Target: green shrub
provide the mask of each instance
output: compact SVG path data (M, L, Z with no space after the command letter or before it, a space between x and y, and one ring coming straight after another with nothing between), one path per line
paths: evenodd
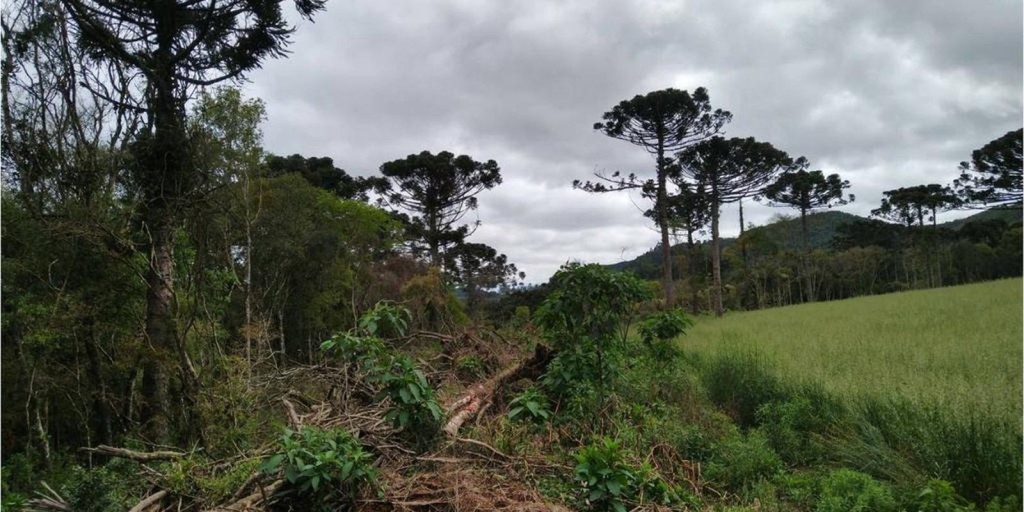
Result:
M552 413L546 396L535 388L529 387L511 400L508 415L509 419L514 420L528 420L534 422L542 422L548 419Z
M408 357L402 356L393 359L388 370L374 377L374 381L381 385L381 390L376 399L390 398L391 406L384 417L396 427L409 434L420 447L425 447L435 438L439 429L443 413L435 398L434 393L422 371Z
M829 474L827 478L822 482L822 493L815 509L816 512L884 512L896 510L896 504L888 487L878 482L866 474L847 469L838 469Z
M756 412L764 404L784 398L784 393L782 385L775 375L769 371L767 363L762 359L751 353L728 353L703 362L702 379L711 401L728 412L741 427L750 427L756 425Z
M624 461L619 445L616 441L605 438L601 442L581 448L576 457L575 478L581 484L585 494L583 500L593 510L623 512L627 510L625 503L635 490L634 476Z
M652 314L648 316L639 323L638 330L641 339L648 348L655 359L663 364L675 358L679 354L674 341L678 336L685 334L686 329L693 326L693 322L682 310L672 310Z
M143 495L148 482L141 476L136 463L120 459L114 459L104 465L88 468L72 465L58 489L59 494L64 497L71 510L78 512L121 512L134 506Z
M771 478L783 469L782 461L772 449L763 433L756 429L750 431L747 435L737 432L727 437L715 447L715 453L708 465L706 475L709 480L734 490L741 490L763 479Z
M843 412L841 405L818 387L805 386L789 393L791 398L781 401L768 402L757 409L755 420L759 427L766 435L773 448L786 461L793 464L804 465L817 461L827 453L827 448L823 447L820 439L834 425L840 423Z
M483 361L480 357L473 355L463 356L456 359L455 364L455 369L459 377L466 380L471 380L479 378L485 374L485 366Z
M262 465L263 471L270 473L282 471L284 478L302 494L316 496L317 501L339 500L348 503L364 488L375 483L376 471L372 464L372 455L364 451L359 442L343 429L322 430L317 428L304 427L297 432L287 428L280 440L281 452L269 457Z
M410 311L406 308L395 304L390 301L380 301L372 309L366 312L358 320L358 330L371 337L390 338L397 338L405 335L409 324L412 320Z
M923 489L913 495L913 499L908 508L918 512L959 512L968 510L969 504L957 495L952 485L944 480L933 479L928 482Z
M714 452L714 441L710 435L697 425L689 425L684 427L674 436L669 440L680 455L687 460L705 462L709 460Z
M576 456L577 464L574 472L576 481L581 485L583 492L582 500L591 510L623 512L627 510L627 503L669 505L686 502L695 502L695 498L687 495L687 500L681 498L679 493L658 476L657 472L647 463L642 464L637 468L633 468L626 463L619 442L606 438L595 443L582 447Z

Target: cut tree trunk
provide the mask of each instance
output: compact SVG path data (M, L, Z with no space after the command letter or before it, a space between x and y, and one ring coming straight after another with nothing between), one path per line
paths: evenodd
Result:
M464 392L462 396L448 407L446 411L449 419L443 430L451 437L456 437L461 426L467 421L475 417L484 406L492 401L494 396L506 383L515 381L522 378L537 378L543 373L554 356L554 352L546 346L538 344L533 355L530 359L521 361L507 368L485 381L474 385Z

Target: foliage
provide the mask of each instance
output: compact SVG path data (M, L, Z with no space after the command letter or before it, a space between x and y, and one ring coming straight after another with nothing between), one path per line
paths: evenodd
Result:
M778 378L768 370L765 361L753 353L736 352L723 354L709 359L701 368L701 378L712 402L722 408L733 417L737 424L743 427L750 427L756 425L756 413L762 406L781 397L783 393L782 385Z
M552 291L535 313L534 319L552 345L560 351L545 377L545 385L560 399L569 398L567 391L578 385L593 384L600 406L604 402L608 392L612 390L618 366L617 361L627 342L626 335L638 302L649 298L650 294L643 282L629 274L612 273L600 265L569 264L551 278Z
M304 157L298 154L293 154L286 157L274 155L268 155L265 162L267 177L276 177L294 173L299 174L314 187L325 190L343 199L350 199L364 201L369 200L368 193L371 189L380 187L382 178L376 177L370 177L352 176L343 169L335 167L333 160L329 157Z
M520 393L510 401L508 416L510 420L526 420L534 422L542 422L548 419L552 413L546 395L535 388L530 387Z
M377 475L372 463L373 455L364 451L357 439L343 429L322 430L314 427L303 427L297 432L287 428L280 439L281 451L265 460L261 467L265 472L272 473L282 471L285 479L297 488L300 493L317 495L320 501L335 499L350 501L365 487L374 485Z
M664 361L674 355L674 346L672 342L679 336L685 334L687 329L693 325L693 321L681 310L676 309L649 315L639 322L637 331L643 342L651 349L656 359Z
M618 171L608 176L597 173L596 182L575 180L572 187L595 193L601 193L626 190L639 190L645 198L652 201L654 206L653 216L661 232L663 291L670 307L674 301L669 239L671 195L667 186L672 167L672 159L665 154L686 148L719 133L732 117L731 113L718 109L712 110L707 90L700 86L691 95L688 91L671 88L652 92L622 101L602 115L602 122L594 123L594 129L606 135L641 147L656 159L656 170L654 179L641 180L634 173L624 178Z
M816 512L884 512L896 510L896 504L890 490L884 485L876 481L866 474L847 469L839 469L832 472L822 483L822 494L815 509Z
M665 505L669 505L678 499L676 493L660 480L649 465L645 464L638 468L632 468L626 462L618 442L608 438L603 438L595 443L582 447L576 455L577 464L574 470L575 479L583 487L583 501L591 510L623 512L627 510L626 504L635 501Z
M960 200L967 204L976 205L1020 204L1024 193L1022 189L1022 140L1024 129L1017 129L991 141L981 148L972 152L971 162L961 162L960 167L961 174L954 182L954 187Z
M373 308L363 314L358 321L358 329L370 337L391 338L399 338L406 334L411 318L411 312L406 308L395 304L389 301L380 301Z
M380 190L390 205L405 209L414 215L407 224L408 235L415 243L413 247L414 252L425 252L433 266L440 266L444 263L442 256L448 247L461 245L470 232L469 226L455 226L464 216L478 207L477 195L502 183L500 169L495 161L477 162L467 155L456 156L444 150L435 155L427 150L400 160L389 161L381 165L380 171L386 180Z
M928 184L909 187L903 187L883 192L883 199L880 207L871 211L872 215L903 223L911 227L916 219L920 227L924 225L925 213L930 213L929 219L935 224L937 211L958 207L959 199L955 196L951 188L936 184Z
M390 368L373 379L383 387L377 399L389 398L392 404L385 416L395 427L412 431L417 438L429 440L436 434L443 413L424 374L409 357L401 356L393 359Z
M707 466L707 479L738 491L754 484L762 479L769 479L784 469L782 461L771 447L766 436L760 430L754 429L745 434L734 432L715 446L714 455Z
M56 487L59 493L67 502L71 510L78 512L120 512L134 506L144 494L147 484L138 471L138 465L131 461L113 460L103 466L88 468L73 464L61 476L62 482Z

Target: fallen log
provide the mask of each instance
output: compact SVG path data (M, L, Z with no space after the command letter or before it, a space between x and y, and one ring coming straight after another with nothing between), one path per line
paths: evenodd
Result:
M87 447L80 448L81 451L98 454L134 460L141 462L147 462L157 460L171 460L183 457L187 454L182 452L170 451L141 452L132 450L104 445L99 445L93 448Z
M284 485L284 480L278 479L266 486L257 486L256 492L226 505L222 505L208 510L205 512L240 512L249 510L260 502L271 499L276 492Z
M446 410L449 420L443 429L450 437L457 437L458 431L465 422L473 418L493 397L505 384L524 378L536 378L543 374L554 355L553 351L544 345L538 344L531 358L517 363L503 370L489 379L471 387L458 399L453 402Z

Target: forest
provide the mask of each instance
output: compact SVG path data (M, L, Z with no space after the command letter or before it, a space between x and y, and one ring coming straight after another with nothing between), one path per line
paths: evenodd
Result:
M1021 425L987 410L954 415L938 403L875 395L849 400L817 382L787 379L755 355L744 352L713 355L686 349L695 326L733 312L831 301L1021 277L1022 129L998 135L949 170L949 181L888 190L870 220L827 210L853 202L849 181L753 137L723 137L734 114L713 106L706 88L657 90L622 101L596 116L592 130L650 154L651 168L639 174L603 173L567 184L587 194L631 192L649 208L635 222L655 225L661 241L648 255L618 265L568 262L544 284L532 284L502 250L474 240L481 193L504 182L498 161L437 148L393 157L370 176L346 172L329 156L275 154L263 142L267 106L237 85L270 59L287 58L296 19L316 19L325 0L278 0L113 2L101 0L13 1L4 7L2 33L2 383L0 507L11 511L388 510L987 510L1020 510ZM764 226L742 226L742 201L759 201L796 212ZM720 237L721 209L736 203L741 209L739 237ZM937 223L937 213L967 208L981 213L954 223Z

